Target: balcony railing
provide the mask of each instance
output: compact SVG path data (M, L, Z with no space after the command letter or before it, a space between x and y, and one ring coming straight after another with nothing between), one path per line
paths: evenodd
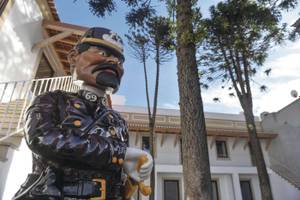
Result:
M22 81L6 82L0 83L0 142L5 140L10 137L21 133L23 130L23 116L26 109L31 103L36 96L49 91L61 90L69 92L76 92L80 87L74 84L71 76L63 76L65 77L60 77L37 79Z

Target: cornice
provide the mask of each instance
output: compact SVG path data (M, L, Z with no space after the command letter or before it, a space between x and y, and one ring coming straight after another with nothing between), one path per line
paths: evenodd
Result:
M222 135L228 137L248 137L248 133L246 127L246 123L243 121L228 120L220 119L213 119L205 118L208 135ZM181 130L180 123L180 118L181 117L177 116L157 115L156 120L156 133L176 134L180 134ZM149 132L149 128L148 115L146 114L137 113L121 112L121 114L127 122L129 127L129 131L144 132ZM270 137L272 138L278 135L274 133L267 133L263 131L260 121L256 123L258 133L261 137L266 138Z

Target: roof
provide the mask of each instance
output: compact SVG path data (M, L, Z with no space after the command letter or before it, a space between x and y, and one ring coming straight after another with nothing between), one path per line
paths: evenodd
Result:
M46 31L46 37L50 38L52 37L54 38L60 34L66 34L65 37L62 37L54 42L52 44L64 68L64 71L68 74L70 74L70 68L69 63L67 59L67 56L69 52L75 45L80 38L88 29L87 27L79 26L71 24L64 23L57 21L52 21L44 20L43 23L43 27Z
M44 20L42 24L42 28L44 29L44 39L41 41L35 44L33 48L37 48L38 49L46 47L50 47L52 50L52 54L55 59L59 62L57 67L62 70L63 70L65 74L70 74L70 67L67 58L68 52L72 49L79 39L85 32L89 28L80 26L61 22L56 8L54 0L50 0L42 1L37 0L38 5L39 5L43 15Z
M273 113L278 113L286 111L291 109L295 107L295 105L299 105L300 103L300 98L298 98L292 102L279 110L276 112ZM269 112L265 113L268 114L268 113Z
M242 114L232 114L218 113L206 112L205 117L206 127L208 136L225 137L229 137L248 138L249 136L246 126L245 120ZM129 126L129 131L142 132L149 132L149 125L147 109L144 107L126 106L122 106L114 105L113 108L121 113L121 114L127 122ZM157 111L156 122L155 129L157 133L176 134L180 134L181 132L180 114L179 110L173 109L160 109L160 107ZM269 132L265 132L261 126L261 122L257 120L256 125L258 136L261 139L272 139L276 138L277 134Z
M232 121L245 121L245 117L244 117L243 113L237 114L217 113L213 112L205 112L205 117L211 119L234 120ZM113 105L114 109L115 109L121 112L138 113L147 113L147 109L144 107L133 106L129 106ZM158 108L157 110L157 114L160 115L176 116L180 116L180 111L177 109L172 109ZM259 117L255 117L255 121L259 121Z
M54 0L47 0L48 5L50 9L50 11L55 21L60 21L57 10L55 6Z
M298 28L300 27L300 18L298 19L297 20L292 26Z

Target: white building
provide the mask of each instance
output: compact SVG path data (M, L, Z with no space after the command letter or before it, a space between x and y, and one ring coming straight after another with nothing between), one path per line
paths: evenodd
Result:
M262 121L262 125L264 129L270 131L278 133L276 140L274 140L270 146L269 151L270 167L278 173L297 187L300 188L300 161L299 157L300 153L300 148L299 144L300 136L300 99L295 100L295 101L278 111L273 113L261 113Z
M34 96L48 90L60 89L69 91L73 91L77 88L72 84L70 77L66 76L69 72L69 68L66 57L67 52L73 47L77 40L87 28L60 22L54 6L53 0L3 0L0 5L0 123L0 199L9 200L26 178L27 174L31 171L31 154L22 138L22 113ZM208 143L215 200L245 200L252 199L261 200L257 173L249 152L248 137L243 116L218 113L205 113L208 132ZM181 156L179 110L159 109L157 119L157 138L156 174L157 182L155 190L157 200L183 199L184 194L182 173ZM272 164L270 158L278 147L273 146L281 135L280 130L269 128L264 130L257 118L257 126L270 178L275 200L287 199L292 200L300 200L299 184L297 188L279 175L280 171L271 170ZM147 149L148 143L148 126L146 109L137 107L126 107L114 106L125 118L129 122L130 138L130 146ZM289 146L285 146L285 152L292 151ZM293 159L298 160L295 153Z
M208 143L214 194L215 199L224 200L261 199L260 191L257 172L249 151L249 139L246 129L244 117L240 115L216 113L205 113L207 130L208 130ZM157 142L156 140L157 156L155 159L157 184L155 189L156 193L156 199L161 200L169 200L183 199L184 194L182 173L180 135L180 119L178 110L164 109L159 109L157 119ZM257 117L257 128L270 178L275 200L290 199L296 200L300 199L299 184L298 189L289 182L281 177L270 168L270 164L268 152L273 142L277 140L277 133L263 131L261 124ZM148 144L148 118L146 108L114 106L114 108L120 111L129 123L129 129L131 134L130 141L130 145L140 148L147 148Z

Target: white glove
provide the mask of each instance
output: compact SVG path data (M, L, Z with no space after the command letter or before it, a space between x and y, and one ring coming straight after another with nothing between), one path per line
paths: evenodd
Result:
M152 170L153 165L153 161L152 157L148 152L135 148L128 147L126 151L123 167L124 170L127 175L137 182L140 182L145 180L149 178ZM137 168L138 162L141 157L146 155L148 159L148 161L147 162L143 164L138 173Z

